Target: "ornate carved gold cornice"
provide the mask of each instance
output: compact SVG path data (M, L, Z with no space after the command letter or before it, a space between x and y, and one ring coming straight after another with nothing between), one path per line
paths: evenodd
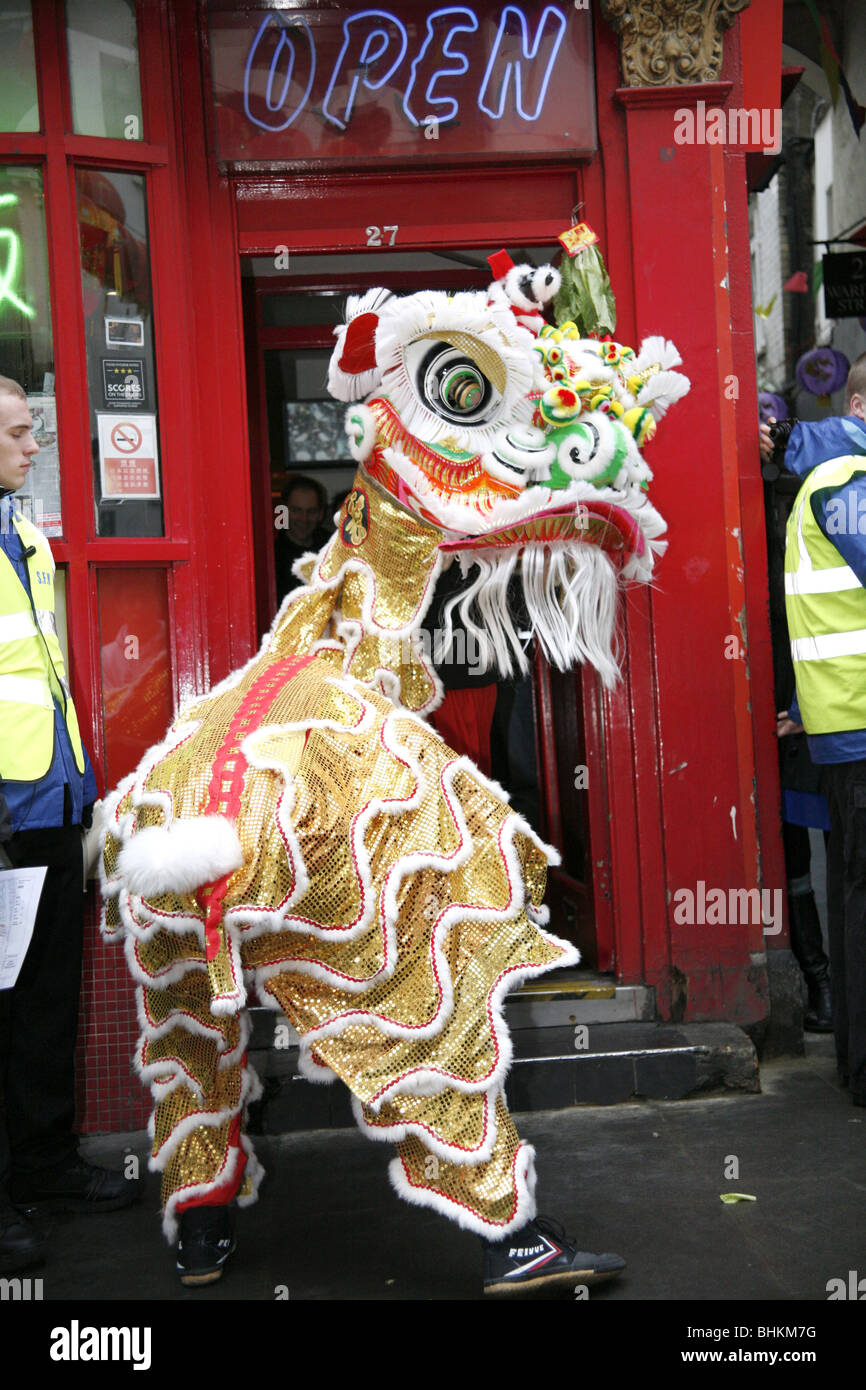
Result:
M731 26L737 14L748 6L752 0L600 0L603 16L620 36L620 56L624 82L629 87L672 85L718 80L723 56L723 31Z

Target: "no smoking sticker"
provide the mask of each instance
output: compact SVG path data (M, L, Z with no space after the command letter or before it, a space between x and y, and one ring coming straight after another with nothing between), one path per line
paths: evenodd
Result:
M156 425L156 415L136 413L133 418L115 414L97 414L102 500L118 500L124 498L155 499L160 496Z
M131 455L136 454L140 451L142 443L142 433L135 423L124 422L113 427L111 431L111 445L118 452L124 455Z

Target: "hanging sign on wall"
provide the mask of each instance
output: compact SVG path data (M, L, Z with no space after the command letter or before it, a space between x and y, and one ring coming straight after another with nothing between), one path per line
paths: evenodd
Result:
M823 258L823 283L825 299L825 313L828 318L859 317L866 314L866 251L841 254L825 254Z
M218 160L234 167L268 164L367 165L463 162L589 156L597 148L590 6L525 0L519 4L438 5L395 0L379 8L293 5L236 10L222 0L212 0L209 11Z

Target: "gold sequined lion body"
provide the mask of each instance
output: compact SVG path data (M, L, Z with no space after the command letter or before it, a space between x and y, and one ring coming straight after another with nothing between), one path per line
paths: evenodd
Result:
M362 1131L398 1146L389 1173L399 1193L489 1237L520 1228L534 1213L533 1151L517 1137L502 1096L512 1050L502 1013L503 996L523 980L578 959L576 949L548 933L543 901L547 864L558 858L473 763L447 746L423 719L443 698L425 622L442 571L457 564L466 580L453 605L491 670L526 669L524 648L508 610L508 590L518 574L536 639L558 665L589 659L609 684L617 674L611 650L618 587L622 578L649 579L664 524L645 496L649 472L638 448L668 403L687 388L672 346L657 338L641 351L578 340L573 330L536 333L492 289L490 294L392 296L381 290L351 301L332 359L329 389L347 404L347 435L359 470L329 545L297 567L303 584L286 599L256 658L181 712L165 739L105 802L104 935L123 941L138 993L142 1031L136 1062L156 1101L151 1166L161 1172L167 1236L190 1204L254 1200L261 1171L243 1127L244 1109L260 1090L247 1059L249 1000L282 1010L300 1037L300 1068L312 1081L345 1081Z

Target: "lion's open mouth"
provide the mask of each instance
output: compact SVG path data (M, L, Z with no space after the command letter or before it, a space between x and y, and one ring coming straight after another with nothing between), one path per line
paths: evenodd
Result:
M471 537L445 542L440 547L443 552L477 552L487 550L509 550L530 544L577 543L583 542L600 547L615 560L627 561L634 554L643 555L646 543L637 521L623 508L604 501L590 501L573 506L543 510L525 520Z

